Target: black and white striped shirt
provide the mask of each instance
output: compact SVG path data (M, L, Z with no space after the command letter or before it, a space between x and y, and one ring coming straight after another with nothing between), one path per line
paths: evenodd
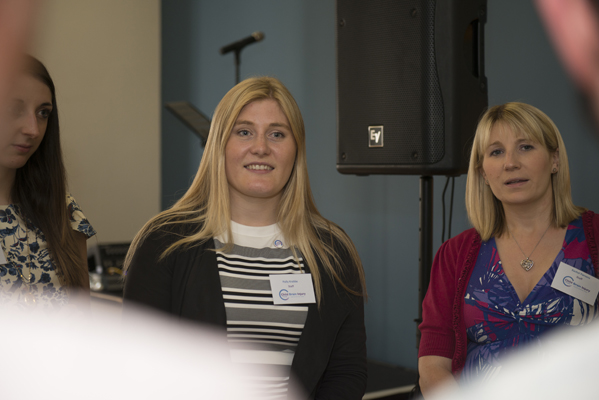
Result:
M287 397L288 384L291 364L306 320L308 309L307 304L287 305L275 305L273 301L269 275L274 274L300 274L303 268L303 259L296 260L288 247L277 225L262 227L250 227L231 222L234 247L230 253L217 252L217 261L227 317L227 334L233 362L248 365L254 364L261 367L256 369L259 373L250 379L261 399L283 399ZM226 242L226 235L215 237L216 248L222 248Z

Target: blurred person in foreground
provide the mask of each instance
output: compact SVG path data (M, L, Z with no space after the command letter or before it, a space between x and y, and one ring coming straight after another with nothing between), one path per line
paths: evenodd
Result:
M599 133L599 0L535 0L536 6L548 32L563 63L586 100L586 106L593 116L596 124L596 133Z
M502 368L489 380L478 380L455 389L448 385L438 389L432 396L427 396L427 400L478 400L483 398L487 400L528 400L532 399L551 400L573 399L578 400L596 400L598 396L596 379L598 371L597 362L598 352L592 345L599 335L599 324L595 323L581 329L571 330L557 330L549 333L543 338L543 348L524 348L507 358Z
M21 57L26 50L30 38L33 32L33 24L36 10L38 10L39 0L2 0L0 3L0 107L3 107L6 100L10 84L19 72Z
M356 248L343 230L320 215L312 198L306 161L305 130L299 107L285 86L275 78L262 77L244 80L229 91L216 107L208 139L197 174L189 190L174 206L150 220L133 240L126 262L125 304L139 303L185 319L217 326L223 330L231 348L231 357L235 364L269 366L268 375L255 374L255 382L265 398L287 398L287 387L299 387L313 399L362 399L366 384L366 354L364 316L365 281L362 266Z
M2 389L2 399L44 400L86 400L179 399L260 400L264 398L253 396L242 367L234 365L229 360L228 350L219 333L190 324L174 324L167 318L141 310L132 311L126 320L120 320L109 312L98 310L74 318L70 315L51 315L38 309L26 312L0 308L3 334L15 342L3 349L0 373L6 383ZM294 392L288 398L296 399Z
M442 383L459 381L463 383L488 379L502 368L504 357L521 345L540 345L546 332L558 326L581 326L589 324L596 317L597 299L570 293L560 285L563 274L598 276L598 263L599 216L572 203L568 162L565 146L557 127L544 113L532 106L521 103L507 103L489 109L482 117L476 131L467 178L466 205L469 219L474 227L445 242L435 256L429 289L423 304L422 337L419 352L420 385L425 396Z

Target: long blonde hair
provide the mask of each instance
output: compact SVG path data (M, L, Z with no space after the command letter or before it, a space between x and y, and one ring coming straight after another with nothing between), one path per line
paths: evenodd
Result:
M553 206L551 218L554 227L565 227L573 220L579 217L586 209L574 205L572 201L568 160L565 145L557 127L549 117L540 110L528 104L516 102L511 102L501 105L495 106L486 111L479 122L474 139L467 178L465 199L468 218L483 240L487 240L493 236L501 236L506 230L506 224L503 206L485 183L481 171L485 151L489 143L491 132L495 126L508 128L517 135L521 135L526 139L539 143L551 154L558 152L558 172L551 175L553 198Z
M169 209L152 218L140 231L134 239L126 259L125 268L130 264L134 253L149 234L171 224L195 224L198 228L196 232L177 241L168 247L162 255L163 257L179 248L198 245L226 232L226 237L231 240L229 189L225 171L225 148L234 125L242 108L254 101L269 99L277 101L288 120L297 146L295 163L288 182L284 188L278 209L278 223L297 260L300 252L310 269L315 287L316 296L319 303L322 295L321 271L316 268L317 259L321 261L325 271L348 292L359 295L366 295L364 272L355 246L343 230L320 215L315 205L309 183L305 144L305 130L300 110L289 91L279 80L270 77L249 78L236 85L225 95L216 108L206 145L198 171L188 191ZM355 282L345 282L343 278L351 271L344 270L338 250L347 252L359 279L359 288L355 289ZM336 239L343 249L332 248ZM223 251L231 249L233 243L227 243Z

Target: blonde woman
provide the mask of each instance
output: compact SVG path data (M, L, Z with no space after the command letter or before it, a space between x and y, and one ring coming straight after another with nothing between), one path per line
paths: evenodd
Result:
M430 286L423 304L423 322L420 326L422 337L419 352L420 385L424 395L441 382L462 382L489 377L501 367L504 355L521 345L542 343L542 334L555 327L589 324L596 316L597 298L570 291L572 277L597 276L598 260L599 216L572 203L569 171L565 145L555 124L538 108L522 103L509 103L490 108L483 116L476 131L467 178L466 205L469 219L474 227L445 242L438 251L434 260Z
M343 399L361 399L366 385L366 357L363 303L365 292L364 272L357 252L348 236L338 227L320 215L314 203L309 183L306 161L304 124L298 106L288 90L276 78L248 78L229 91L216 108L207 144L196 176L189 190L173 207L150 220L136 236L127 259L127 274L124 297L126 303L135 302L184 318L225 328L233 362L270 366L270 376L257 378L266 383L264 395L285 398L288 387L300 387L312 398Z

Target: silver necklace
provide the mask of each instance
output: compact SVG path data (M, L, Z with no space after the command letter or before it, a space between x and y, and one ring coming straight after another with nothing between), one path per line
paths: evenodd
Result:
M533 249L531 253L527 256L524 252L515 238L510 232L508 227L508 232L515 242L522 253L525 257L526 258L522 260L520 264L522 268L526 271L528 271L532 269L534 265L534 261L530 259L530 258L542 240L551 225L552 224L550 224L545 231Z

